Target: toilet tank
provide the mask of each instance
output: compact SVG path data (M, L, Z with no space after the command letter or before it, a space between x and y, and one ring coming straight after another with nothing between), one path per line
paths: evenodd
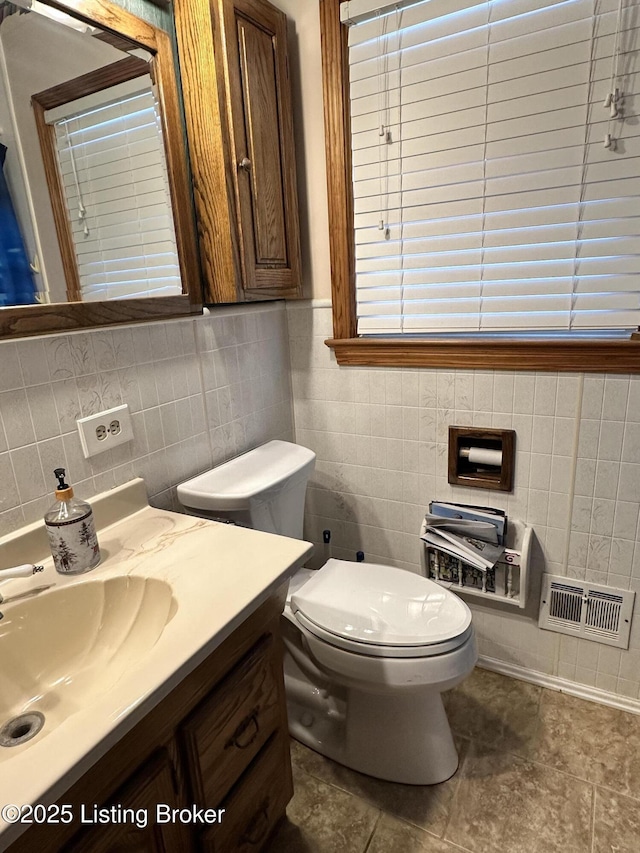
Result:
M206 517L228 518L259 530L301 539L303 534L303 522L306 487L315 463L315 453L307 448L285 441L273 440L196 477L178 486L177 491L179 500L186 508Z

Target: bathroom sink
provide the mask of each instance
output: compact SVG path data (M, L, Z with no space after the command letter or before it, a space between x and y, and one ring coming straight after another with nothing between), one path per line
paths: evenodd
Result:
M88 580L41 593L35 597L1 607L5 617L0 623L0 729L10 720L25 714L43 715L44 719L43 735L78 710L85 708L96 695L105 693L125 674L135 668L139 661L155 644L175 614L177 607L170 584L159 579L136 576L119 575L101 580ZM1 749L0 763L12 753L11 749ZM16 726L15 731L25 732L24 726Z

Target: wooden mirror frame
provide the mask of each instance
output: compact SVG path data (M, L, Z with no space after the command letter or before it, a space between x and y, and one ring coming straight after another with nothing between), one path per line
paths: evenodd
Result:
M41 0L47 5L91 25L97 26L117 36L121 36L150 52L160 105L168 175L183 291L182 295L89 302L73 302L3 307L0 311L0 339L76 330L99 326L178 317L202 312L201 280L181 115L171 41L167 33L107 0Z

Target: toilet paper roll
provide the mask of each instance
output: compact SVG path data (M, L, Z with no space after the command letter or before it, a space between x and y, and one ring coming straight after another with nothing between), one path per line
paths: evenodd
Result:
M502 466L502 451L498 450L478 447L460 448L460 456L468 459L470 463L481 465L488 465L498 467Z

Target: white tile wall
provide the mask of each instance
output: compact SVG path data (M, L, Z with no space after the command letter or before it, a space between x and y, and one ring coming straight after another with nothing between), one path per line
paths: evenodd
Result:
M201 363L208 429L211 440L212 462L216 464L273 438L293 440L293 419L287 339L286 315L283 303L268 308L248 307L217 312L196 322L196 338Z
M176 510L175 485L200 471L272 438L293 438L293 429L285 311L282 304L217 309L211 316L0 343L0 535L41 517L52 502L55 467L64 466L79 496L86 498L137 476L144 476L152 503ZM128 403L132 413L134 441L85 461L75 423L78 418L122 403Z
M153 504L176 509L175 486L185 478L272 438L290 439L295 439L317 451L318 461L307 499L306 535L319 545L315 560L323 561L322 529L332 529L334 555L350 558L363 549L367 557L415 571L418 567L418 531L425 506L434 497L495 504L535 526L538 543L534 570L539 579L544 570L640 590L640 377L434 370L339 368L323 340L331 335L331 309L300 303L234 307L201 318L0 343L0 535L41 516L52 500L52 468L64 464L80 496L86 497L138 475L145 477ZM633 624L630 651L621 651L537 629L537 606L524 615L472 603L482 654L637 699L640 695L640 617ZM446 479L446 429L453 423L511 427L517 431L516 488L510 495L448 486ZM132 409L135 441L87 461L82 457L75 419L125 401Z
M538 536L533 568L539 582L544 571L640 590L640 377L439 370L340 368L323 341L332 334L330 308L301 303L287 307L296 434L296 440L317 452L316 470L307 497L306 535L317 544L316 561L323 562L322 529L332 530L333 555L351 559L362 549L368 560L387 562L416 572L419 564L418 530L427 503L434 498L495 505L533 525ZM634 698L640 696L640 594L628 652L538 630L536 600L525 614L471 603L483 655ZM450 424L514 428L517 434L515 489L511 494L451 486L447 483L447 431Z

